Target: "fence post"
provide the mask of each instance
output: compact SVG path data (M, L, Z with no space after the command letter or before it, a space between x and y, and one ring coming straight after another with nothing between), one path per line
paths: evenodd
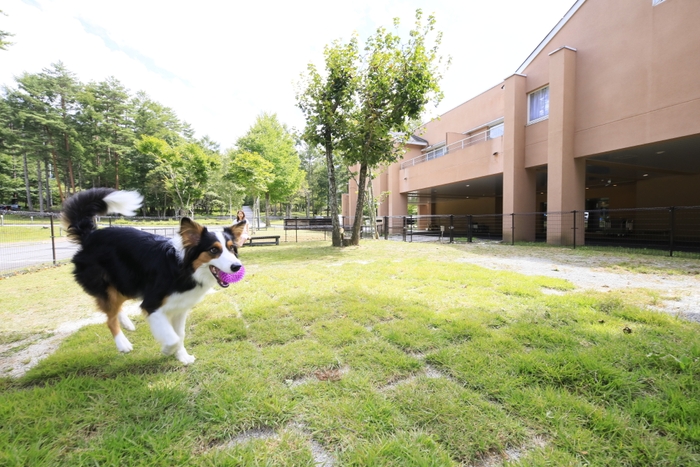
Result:
M50 214L50 224L52 247L53 264L55 267L57 263L56 260L56 251L55 242L54 227L53 214Z
M410 215L410 217L411 221L409 222L410 230L410 241L412 244L413 234L413 227L415 220L414 220L412 215Z
M515 217L515 213L511 213L511 245L514 245L515 241L515 221L514 223Z
M388 240L388 231L389 229L388 216L384 216L384 226L383 224L384 230L384 236L385 240Z
M468 215L468 237L467 239L468 243L472 243L472 234L473 222L472 215Z
M406 242L407 228L407 220L406 216L403 216L402 219L402 233L403 241Z
M575 210L573 211L572 212L574 217L573 218L573 249L576 249L576 238L577 224L576 226L577 211Z
M669 208L670 214L670 227L669 246L670 254L671 258L673 256L674 248L674 235L675 213L675 206L674 208L673 206Z
M454 243L454 215L450 215L450 224L449 228L450 232L450 243Z
M298 216L295 216L295 242L298 243Z

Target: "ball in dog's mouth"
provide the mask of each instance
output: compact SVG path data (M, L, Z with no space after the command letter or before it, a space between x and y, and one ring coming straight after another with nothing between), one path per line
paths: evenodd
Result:
M234 283L239 281L243 278L245 274L245 270L242 265L238 271L231 273L227 273L212 265L210 265L209 268L212 274L216 278L218 285L224 288L229 287L229 284Z

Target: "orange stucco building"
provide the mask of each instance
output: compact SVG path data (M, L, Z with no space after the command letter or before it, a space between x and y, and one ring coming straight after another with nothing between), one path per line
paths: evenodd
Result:
M385 168L374 181L374 193L391 192L379 207L378 216L405 216L409 203L417 204L419 215L540 213L582 212L603 206L608 209L700 205L700 0L577 0L569 11L514 73L493 87L426 124L411 141L402 160ZM343 204L343 215L353 217L357 186L351 186ZM518 225L515 241L534 240L534 226ZM563 227L546 233L548 243L569 243ZM509 216L503 216L503 241L510 241Z

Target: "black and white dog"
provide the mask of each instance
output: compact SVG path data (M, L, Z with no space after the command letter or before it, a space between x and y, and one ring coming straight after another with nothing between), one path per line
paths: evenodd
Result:
M142 298L141 308L146 315L153 335L160 343L164 354L173 355L184 364L191 364L195 359L184 347L185 325L188 312L213 286L229 287L219 276L223 272L237 272L242 266L237 255L246 221L239 222L218 232L210 232L207 228L188 218L181 219L179 233L172 239L131 228L113 227L97 229L94 216L116 213L132 217L144 200L138 192L96 188L74 194L63 204L62 223L70 240L82 246L73 258L75 279L87 293L95 297L99 308L107 314L107 324L113 335L118 351L129 352L134 348L121 330L120 324L128 330L135 330L134 325L122 310L122 304L128 299Z

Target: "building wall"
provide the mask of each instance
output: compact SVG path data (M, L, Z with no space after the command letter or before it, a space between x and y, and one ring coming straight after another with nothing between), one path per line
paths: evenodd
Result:
M700 27L700 0L668 0L656 6L649 0L585 0L545 46L511 77L428 123L417 134L433 145L457 141L461 135L499 118L506 117L504 136L454 152L437 159L403 169L397 163L388 168L386 184L392 194L383 211L393 216L405 214L407 193L492 175L504 174L503 199L491 201L506 213L539 210L545 199L550 210L583 210L586 198L609 197L612 208L645 207L685 204L684 200L697 198L697 188L700 176L680 176L639 182L623 186L586 190L582 185L582 164L585 158L621 149L634 147L700 133ZM550 109L550 119L526 125L527 93L550 84L550 105L559 105L558 110ZM433 214L456 214L489 207L487 202L472 204L464 200L443 200L424 205ZM549 189L545 195L534 193L533 169L547 167ZM408 149L403 161L420 156L422 147Z
M403 193L438 186L445 185L459 181L497 174L503 172L502 159L492 154L503 151L503 138L499 137L488 141L470 146L460 150L455 150L439 158L400 170L399 179L399 190Z
M584 157L627 147L675 138L698 132L697 118L700 113L700 87L697 80L700 72L700 35L700 6L696 0L670 0L656 6L645 0L587 0L523 72L527 77L527 88L529 92L549 83L549 54L561 47L568 46L577 49L575 121L575 157Z
M499 212L499 207L497 206L498 198L479 198L477 199L453 200L445 201L437 204L434 214L437 215L466 215L470 214L474 215L483 214L493 214Z
M697 199L700 188L700 175L686 175L682 176L675 176L664 179L659 179L640 182L636 194L636 204L647 207L666 207L687 205L687 199ZM674 189L667 189L670 185Z
M434 119L427 123L423 128L416 132L417 136L427 140L432 145L445 141L447 133L464 133L472 129L478 128L482 125L502 117L504 106L503 93L501 83L441 115L439 119ZM420 154L420 150L412 152L412 154ZM410 159L408 155L403 160Z

